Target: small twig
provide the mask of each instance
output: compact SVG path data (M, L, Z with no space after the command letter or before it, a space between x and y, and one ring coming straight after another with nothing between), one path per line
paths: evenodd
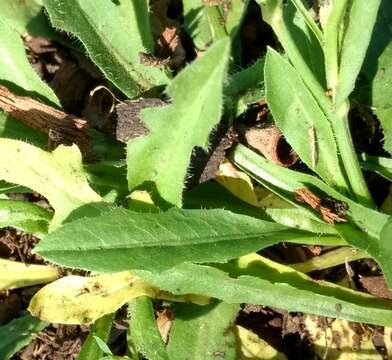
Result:
M61 134L61 143L68 144L76 143L84 154L91 154L91 144L89 135L87 131L88 125L86 121L75 116L67 114L59 110L28 97L17 96L5 87L0 85L0 108L9 113L13 118L38 131L47 134L50 139L52 133Z

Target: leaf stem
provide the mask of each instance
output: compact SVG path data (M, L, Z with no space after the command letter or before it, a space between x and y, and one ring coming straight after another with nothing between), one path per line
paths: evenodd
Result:
M291 0L291 1L298 11L303 17L307 25L313 33L320 44L320 46L323 46L323 34L322 32L303 4L301 0Z
M335 250L333 250L319 256L316 256L307 260L303 262L288 265L298 271L305 273L308 273L313 271L326 269L352 261L362 259L370 256L364 251L359 250L355 250L350 247L342 247Z

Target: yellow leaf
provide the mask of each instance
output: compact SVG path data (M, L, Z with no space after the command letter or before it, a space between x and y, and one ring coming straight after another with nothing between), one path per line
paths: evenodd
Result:
M237 338L238 355L237 360L265 360L269 359L274 360L287 360L286 356L275 349L265 341L257 336L256 334L240 326L237 325L233 328Z
M94 277L68 276L60 279L44 287L34 295L30 303L29 310L31 314L43 320L54 323L71 324L82 324L91 323L105 314L112 313L134 298L145 295L154 298L186 302L193 302L199 304L206 304L210 301L207 297L194 295L175 296L167 292L162 291L145 283L141 278L135 276L129 272L119 272L121 273L99 275Z
M47 283L58 279L59 275L57 269L53 267L45 265L40 265L28 264L2 259L0 259L0 290L7 290Z
M332 322L331 326L327 326L320 327L319 318L314 316L307 316L305 322L306 328L309 333L314 345L314 349L319 358L330 360L380 360L383 358L374 346L371 337L372 331L366 331L366 327L361 327L359 332L354 331L354 327L346 320L337 319ZM361 326L358 323L354 326Z

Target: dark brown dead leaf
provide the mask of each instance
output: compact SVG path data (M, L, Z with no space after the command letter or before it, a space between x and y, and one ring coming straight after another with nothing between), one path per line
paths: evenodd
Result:
M7 112L14 118L20 121L26 125L49 136L50 131L55 138L60 134L62 143L67 145L76 143L84 154L91 156L92 154L90 138L87 132L88 126L86 121L73 115L69 115L59 110L28 97L17 96L4 86L0 86L0 107Z
M275 125L269 124L263 124L256 126L248 127L240 123L237 127L244 142L252 148L261 153L269 160L276 164L285 167L291 166L297 162L299 158L293 149L288 145L279 129Z
M371 294L378 297L382 298L391 299L392 301L392 290L388 288L388 287L383 276L360 276L359 280L366 290Z
M295 198L297 202L302 203L306 203L313 209L319 213L326 222L330 224L334 224L337 222L347 222L347 220L344 216L344 214L347 209L347 204L337 200L329 197L325 199L322 199L307 188L304 188L295 190L296 196ZM337 204L336 206L337 207L331 205L331 201ZM337 212L336 208L339 210Z

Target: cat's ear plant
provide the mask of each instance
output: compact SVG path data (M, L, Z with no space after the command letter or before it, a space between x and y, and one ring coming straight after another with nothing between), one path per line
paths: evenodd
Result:
M9 114L1 113L0 165L1 193L35 191L47 198L55 214L29 203L17 203L5 195L0 199L1 226L13 226L42 237L34 251L50 264L91 272L90 276L60 276L52 265L42 266L14 281L15 267L5 261L3 273L8 280L0 283L3 289L52 282L35 293L28 310L43 322L31 317L17 320L20 330L14 342L0 349L0 354L11 355L32 338L19 335L29 327L37 332L50 322L69 324L95 323L78 359L115 358L106 344L115 312L126 303L131 323L128 332L129 359L184 359L191 350L198 359L211 358L211 354L225 354L225 359L238 359L245 336L244 331L232 325L243 302L385 326L392 326L392 302L324 281L316 282L299 270L310 272L313 267L282 265L255 253L269 246L283 242L303 244L343 246L323 266L327 267L344 262L347 257L373 257L380 266L388 285L392 288L392 222L390 216L376 209L360 167L378 171L391 180L389 159L358 159L349 130L350 97L368 51L381 0L366 2L361 0L320 2L319 22L301 0L258 0L264 21L271 26L284 51L268 48L265 58L257 60L251 67L237 72L242 57L238 33L248 1L214 2L184 0L184 26L203 56L189 64L174 77L167 69L146 66L140 62L139 53L154 54L147 0L44 0L43 4L53 26L78 38L86 53L112 84L128 98L134 99L146 92L158 94L164 90L170 101L166 106L146 109L140 115L149 133L126 143L126 158L118 155L97 164L104 174L97 178L93 165L84 164L78 146L60 146L52 152L45 151L42 136L19 124ZM208 150L210 134L221 120L232 122L253 101L265 96L276 125L309 171L301 172L277 166L240 143L229 155L231 161L266 189L274 199L262 208L242 202L214 182L184 193L184 185L193 149L198 146ZM58 99L29 66L18 34L25 25L20 19L11 17L5 22L0 20L0 51L8 56L0 58L0 83L54 105L59 105ZM155 321L153 300L164 300L176 314L167 344L163 342ZM385 125L385 150L390 151L390 127L381 113L381 122ZM106 195L108 189L116 192L121 201L114 203ZM4 10L10 9L12 1L5 1ZM30 1L32 14L38 1ZM383 65L392 71L392 63L385 61ZM98 134L92 134L92 143L96 145ZM48 33L55 32L45 22Z

